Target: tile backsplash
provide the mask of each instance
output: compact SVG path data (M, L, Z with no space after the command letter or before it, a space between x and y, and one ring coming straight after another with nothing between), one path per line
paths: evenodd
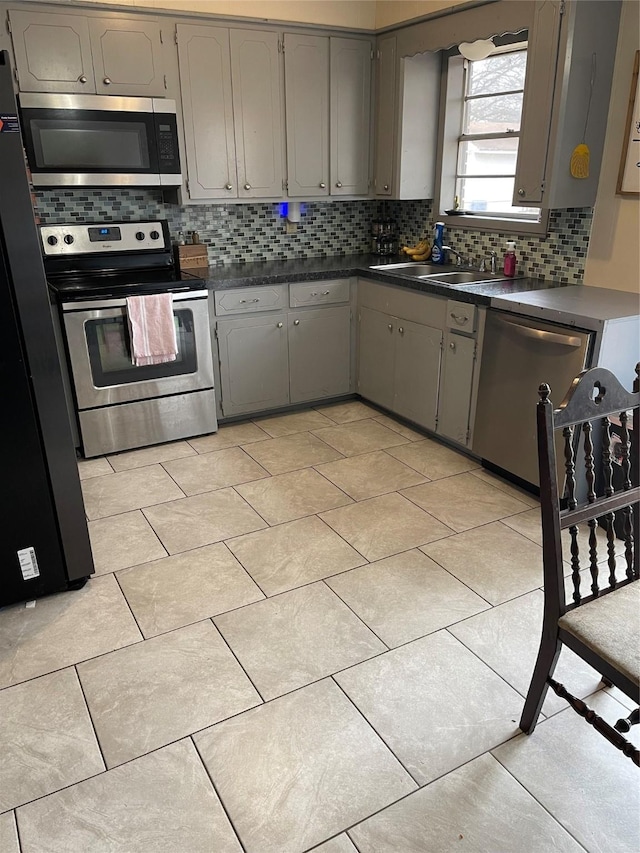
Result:
M302 203L302 218L295 233L287 234L279 203L210 204L181 206L164 201L161 191L141 189L108 190L41 190L36 193L39 216L42 224L90 221L136 220L166 217L173 238L196 230L207 249L211 265L263 260L367 253L370 249L370 225L376 218L387 217L396 222L400 242L410 244L431 233L434 221L431 201L379 201L375 200L310 202ZM447 231L447 242L464 254L476 258L494 249L502 259L507 239L517 239L518 272L534 277L543 277L563 282L578 283L582 281L592 219L592 208L551 211L548 235L514 237L504 233L490 233L452 228Z

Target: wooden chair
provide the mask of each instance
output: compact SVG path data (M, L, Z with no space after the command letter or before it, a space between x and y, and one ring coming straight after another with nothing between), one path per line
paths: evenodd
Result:
M554 411L550 399L550 388L547 384L540 385L537 424L543 540L544 610L541 644L519 727L527 734L533 732L549 686L623 753L640 766L640 753L620 734L638 721L638 710L611 726L552 678L563 643L600 673L606 685L615 685L636 703L640 703L640 617L639 514L640 490L638 480L640 425L640 363L636 368L633 394L626 391L610 371L600 368L583 371L575 380L560 407ZM561 531L568 530L568 547L573 591L572 602L566 602ZM556 443L561 430L559 447L564 448L565 490L561 503L556 472ZM579 525L586 525L588 532L583 568L580 558ZM614 460L611 447L613 415L619 426L619 441ZM604 554L598 554L597 521L604 529ZM616 528L624 540L624 556L616 558ZM632 430L629 426L629 410L633 410ZM615 479L620 479L621 489L614 489ZM580 569L588 568L586 583ZM594 454L594 446L601 446L601 453ZM599 571L604 560L606 568Z

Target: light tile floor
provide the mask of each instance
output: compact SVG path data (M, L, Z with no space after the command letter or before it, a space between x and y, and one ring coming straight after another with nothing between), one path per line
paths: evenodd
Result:
M542 609L540 526L536 499L478 467L477 463L358 401L222 427L217 434L79 463L97 572L86 588L0 611L0 850L4 853L294 853L441 853L462 849L477 853L634 852L640 849L638 770L555 697L548 697L538 728L530 739L518 734L517 725L537 649ZM597 674L565 650L557 674L611 720L626 715L629 702L616 691L602 691Z

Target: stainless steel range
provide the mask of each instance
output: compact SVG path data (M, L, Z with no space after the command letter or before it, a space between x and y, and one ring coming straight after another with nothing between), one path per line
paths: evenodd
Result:
M55 294L61 315L71 376L82 452L90 457L216 431L217 427L207 293L200 278L176 271L166 221L44 226L40 229L48 281ZM175 361L138 367L133 364L125 298L133 295L173 293L173 311L178 353Z

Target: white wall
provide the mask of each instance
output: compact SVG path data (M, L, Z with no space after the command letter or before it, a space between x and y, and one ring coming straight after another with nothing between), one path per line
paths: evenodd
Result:
M635 53L640 47L640 4L635 0L624 0L620 28L604 152L585 273L585 284L640 293L640 199L622 197L615 194L624 134Z

